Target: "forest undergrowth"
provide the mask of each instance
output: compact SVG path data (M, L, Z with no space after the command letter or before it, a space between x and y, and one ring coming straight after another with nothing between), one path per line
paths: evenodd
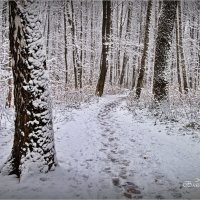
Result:
M140 99L137 99L135 95L135 90L131 91L127 89L123 89L117 86L111 86L108 84L105 89L105 95L127 94L127 106L130 111L136 116L139 112L143 112L148 115L155 118L155 125L158 121L164 123L171 123L175 125L179 124L181 130L187 130L189 134L194 134L199 133L200 129L200 91L190 91L186 94L180 94L176 89L172 88L169 91L169 100L164 102L158 106L156 106L153 100L153 95L147 90L143 91ZM99 97L95 96L94 93L95 87L93 86L83 87L81 90L70 90L69 88L61 95L56 94L56 90L52 90L52 98L53 100L52 105L54 116L55 121L65 120L67 112L69 112L74 109L81 109L81 106L87 106L91 105L94 101L98 101ZM1 104L0 111L0 128L10 127L10 124L13 123L14 111L13 107L7 108ZM58 117L61 118L63 119L58 119Z
M170 124L178 130L177 134L186 134L193 135L193 138L199 138L200 134L200 106L199 108L200 102L200 91L190 91L186 94L180 94L179 91L174 88L170 88L169 93L168 101L164 101L158 105L155 105L155 101L153 99L153 94L146 90L142 94L140 99L138 100L135 95L135 91L131 91L127 98L127 106L130 111L135 115L139 113L143 112L150 117L155 118L155 125L158 123L166 124L167 127Z

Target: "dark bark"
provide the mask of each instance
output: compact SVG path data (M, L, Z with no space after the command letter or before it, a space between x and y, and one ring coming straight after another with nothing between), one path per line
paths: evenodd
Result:
M142 55L140 67L138 79L136 89L136 97L139 98L140 96L143 85L144 80L144 76L146 64L147 54L148 54L149 38L150 21L151 16L152 2L152 0L149 0L148 2L146 18L145 30L144 37L144 42L143 55Z
M192 19L190 21L190 28L189 26L190 32L190 39L191 37L190 46L191 46L190 49L190 55L193 59L194 55L194 51L192 47L193 46L193 42L195 38L195 34L194 27L195 17L193 15L195 14L192 14ZM193 68L189 68L189 85L190 89L194 89L194 77Z
M94 27L93 23L94 17L93 18L94 6L94 2L92 2L91 7L91 25L90 23L91 27L91 48L90 63L90 71L89 84L92 85L93 81L94 65L94 42L95 44L94 37L94 30L93 25Z
M73 57L74 73L75 89L79 88L78 87L77 72L77 49L75 45L76 45L75 42L76 35L75 30L75 25L74 12L73 1L71 1L71 9L72 13L71 24L72 37L73 53Z
M47 19L48 17L47 22L47 39L46 50L46 55L48 60L49 56L49 47L50 33L50 2L48 2L47 15Z
M104 87L107 70L108 64L107 60L108 56L109 46L110 33L111 21L111 1L103 1L103 16L102 33L102 51L100 69L100 74L96 89L96 95L98 96L102 96L103 94Z
M68 54L67 47L67 16L66 11L67 13L66 8L66 3L68 2L64 2L64 45L65 43L64 49L65 47L64 51L65 67L66 72L65 73L65 83L67 87L68 79L68 67L67 52Z
M178 14L179 30L179 44L180 52L179 50L180 56L180 62L182 70L183 82L183 88L186 93L188 92L188 85L187 80L186 67L184 55L183 44L183 40L182 25L182 12L181 1L178 1Z
M13 72L14 82L14 101L16 117L15 120L15 130L14 141L11 155L1 171L8 174L16 174L19 178L24 171L29 170L30 165L34 165L39 171L44 172L54 169L56 162L53 131L50 104L49 99L49 95L47 87L48 82L44 74L46 63L45 55L43 53L43 44L41 43L42 33L36 25L41 24L41 22L38 16L39 3L35 2L28 2L27 7L22 4L23 10L19 8L16 2L10 0L9 5L9 19L10 25L9 29L10 31L9 35L11 56L11 64ZM31 6L35 8L30 12L26 12ZM36 26L30 26L31 23L35 23Z
M133 66L132 77L132 85L131 89L133 90L135 86L136 78L136 72L135 65Z
M12 80L10 77L8 80L8 92L6 100L6 107L10 108L11 107L12 97Z
M81 24L80 37L81 44L80 57L80 64L78 70L79 87L82 88L82 80L83 66L82 68L83 62L83 14L82 16L83 9L83 5L81 0L80 4L81 2L81 11L80 9L81 14L80 16L81 20Z
M177 72L178 84L179 88L179 92L182 93L182 83L181 78L180 63L180 46L179 48L180 40L179 26L179 22L178 11L177 9L176 26L176 60ZM179 8L177 7L178 10Z
M165 71L167 67L168 55L171 45L170 45L176 14L177 5L177 1L163 1L162 11L158 24L158 32L156 40L155 60L154 67L154 71L153 90L154 98L156 102L159 102L163 100L166 100L168 95L168 83L166 79L166 76Z
M113 73L114 59L113 61L114 57L114 54L113 49L114 51L114 46L113 35L114 37L113 33L114 35L113 30L114 26L113 21L114 23L113 14L114 12L113 11L112 9L111 16L112 16L111 23L111 32L110 36L111 34L110 43L111 43L110 48L111 49L110 52L110 71L109 82L111 86L113 83Z
M139 19L140 19L139 22L138 35L139 33L138 44L138 55L136 57L137 62L136 63L138 64L138 68L139 68L140 58L139 53L140 55L141 51L140 45L141 47L142 33L141 35L142 31L143 17L143 2L141 2L141 7ZM136 64L135 64L133 69L132 76L132 91L135 87L137 74L138 74L138 69L136 68Z
M124 2L122 2L121 14L120 19L119 33L118 36L119 43L117 55L117 79L119 82L120 74L120 69L121 65L120 61L121 55L121 40L122 36L123 24L123 17L124 13L123 15L124 11L123 13L124 7ZM118 24L118 21L117 22ZM117 30L118 32L118 29Z

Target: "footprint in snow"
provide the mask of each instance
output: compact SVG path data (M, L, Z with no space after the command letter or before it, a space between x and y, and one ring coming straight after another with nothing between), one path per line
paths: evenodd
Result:
M109 142L111 142L115 140L115 138L111 138L113 137L109 138L108 137Z
M102 148L100 149L98 150L100 151L106 151L108 149Z
M138 186L132 182L125 182L124 184L120 185L120 181L119 178L116 177L112 179L112 181L114 185L119 187L123 189L123 195L128 198L133 198L131 197L138 198L142 198L141 193L141 191L140 191Z
M109 152L116 154L117 154L116 150L112 150Z
M164 199L166 198L161 195L157 195L156 194L155 199Z
M109 155L107 156L110 161L114 163L118 162L118 159L113 157L114 156Z
M131 161L125 160L123 160L119 163L125 166L129 166L130 162Z
M41 177L40 180L44 182L48 180L48 178L46 177Z

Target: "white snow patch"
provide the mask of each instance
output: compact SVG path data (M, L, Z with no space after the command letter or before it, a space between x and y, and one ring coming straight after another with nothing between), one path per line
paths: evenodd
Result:
M31 165L29 168L29 175L19 182L14 176L4 176L0 175L0 198L32 198L36 199L41 198L71 198L100 199L107 198L111 199L124 198L123 193L127 181L135 184L141 193L139 196L145 198L199 198L200 194L200 188L183 188L184 181L194 181L200 177L199 173L200 159L198 159L200 152L200 145L188 135L181 135L176 132L179 129L168 129L165 124L159 123L155 125L155 119L151 118L143 109L135 115L127 110L125 100L126 96L114 95L101 98L90 106L81 106L81 109L72 111L67 113L69 121L64 121L54 124L57 156L59 164L55 171L45 174L35 174ZM0 166L4 163L11 150L12 142L12 135L0 129ZM119 178L120 187L112 185L112 177ZM58 116L59 119L64 116Z

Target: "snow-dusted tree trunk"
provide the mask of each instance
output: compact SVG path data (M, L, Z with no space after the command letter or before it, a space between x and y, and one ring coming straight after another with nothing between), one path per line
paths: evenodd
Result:
M138 15L138 19L139 19L137 23L139 24L137 32L138 36L139 34L138 41L138 49L137 47L138 55L136 57L135 61L136 61L134 65L135 65L132 72L132 91L135 87L138 74L138 70L140 66L138 66L138 67L137 69L136 65L140 65L139 62L140 64L140 56L139 56L141 53L141 48L142 34L140 34L144 31L142 30L143 22L143 2L141 2L140 5L140 13Z
M10 41L11 61L11 66L13 71L14 81L14 102L16 115L15 124L15 128L14 143L10 157L4 166L2 171L8 174L15 174L19 177L28 171L33 171L48 172L49 170L53 170L56 165L56 161L52 120L52 116L48 88L47 89L48 81L45 72L46 61L45 54L45 49L43 45L42 27L39 15L41 4L36 0L29 0L25 1L13 1L9 2Z
M47 60L49 57L49 51L50 53L49 48L50 44L49 46L50 41L49 43L50 37L50 2L46 3L48 4L47 13L47 23L46 21L47 25L47 34L46 38L47 36L46 45L46 50Z
M81 0L80 4L81 2L81 6L80 17L81 22L80 27L81 25L80 32L80 37L81 43L80 47L81 45L80 49L81 47L80 54L80 59L79 63L80 62L78 70L78 77L79 87L82 88L82 83L83 67L83 13L82 15L83 11L83 5Z
M74 4L72 0L71 2L71 13L72 11L71 20L71 25L72 37L73 53L73 57L74 73L75 89L79 88L78 87L77 72L77 62L79 62L78 59L78 52L76 44L76 37L75 22Z
M90 26L91 30L91 47L90 62L90 72L89 79L89 83L91 86L93 82L94 72L94 65L95 59L94 61L95 56L94 49L94 41L95 43L94 38L94 13L93 15L94 11L94 1L92 1L91 8L91 18L90 16L91 22L90 21L91 28Z
M96 95L98 96L102 96L103 94L104 87L106 76L108 65L108 56L109 46L111 22L111 2L109 1L103 1L103 17L102 34L102 51L100 69L100 74L96 89Z
M180 64L182 65L180 65L182 69L183 81L183 88L186 93L188 90L187 76L186 69L185 59L184 55L183 42L182 20L182 10L181 1L178 1L178 19L177 19L179 23L179 28L178 26L179 30L178 32L179 34L179 44L180 52L179 50L180 56Z
M180 46L179 48L180 43L180 39L179 26L179 7L177 7L177 11L176 24L176 59L177 71L177 75L179 90L180 93L182 93L182 85L181 74L180 59Z
M4 64L3 62L4 67L8 72L8 74L11 74L11 69L9 65L8 59L9 59L7 55L5 55L9 52L7 48L8 46L8 40L7 42L8 36L8 1L4 1L3 3L2 14L2 49L3 51L1 56L4 57ZM6 99L6 107L11 107L12 99L13 98L12 95L12 76L10 76L7 83L8 85L8 91Z
M66 3L68 3L64 1L64 6L63 4L64 8L64 13L63 11L64 15L64 50L65 66L65 71L66 69L65 76L65 84L67 87L68 81L68 66L67 53L68 55L67 46L67 41L68 43L67 38L67 29L66 31L67 27L67 16L66 11L67 13L66 7Z
M132 2L129 2L128 5L128 9L127 24L125 39L129 41L130 41L130 37L131 25L132 13L132 9L133 5ZM123 84L124 80L126 66L128 62L129 59L127 50L125 50L123 58L123 62L122 67L121 74L119 82L120 86Z
M140 68L138 78L136 89L136 95L138 99L140 96L143 85L145 71L147 55L148 54L149 38L150 23L151 15L152 4L152 0L149 0L148 2L146 18L145 30L144 37L144 44L143 53L142 55Z
M120 76L121 60L121 51L122 43L121 45L122 41L121 42L122 38L123 24L123 23L125 19L123 19L124 15L124 1L122 1L121 10L120 23L118 26L118 24L119 23L117 19L117 25L118 27L119 25L119 29L117 26L118 37L119 45L118 44L117 60L117 77L116 77L119 82L120 80ZM117 14L118 16L118 13Z
M113 48L114 50L113 45L114 47L113 42L113 33L114 23L113 23L114 21L113 16L114 12L112 9L111 14L111 30L110 45L110 67L109 82L111 86L113 83L113 76L114 72L113 74L114 64L115 64L114 61L114 53ZM113 3L112 1L112 5L113 7Z
M7 12L8 2L6 1L3 2L2 15L2 44L4 44L6 37L7 33L6 35L7 31Z
M176 15L177 1L163 1L162 11L158 24L158 31L156 41L155 59L154 68L154 75L153 88L154 98L156 101L160 101L166 99L168 91L168 83L166 79L166 71L165 71L167 67L168 54L170 50L171 44L171 40L175 19Z

